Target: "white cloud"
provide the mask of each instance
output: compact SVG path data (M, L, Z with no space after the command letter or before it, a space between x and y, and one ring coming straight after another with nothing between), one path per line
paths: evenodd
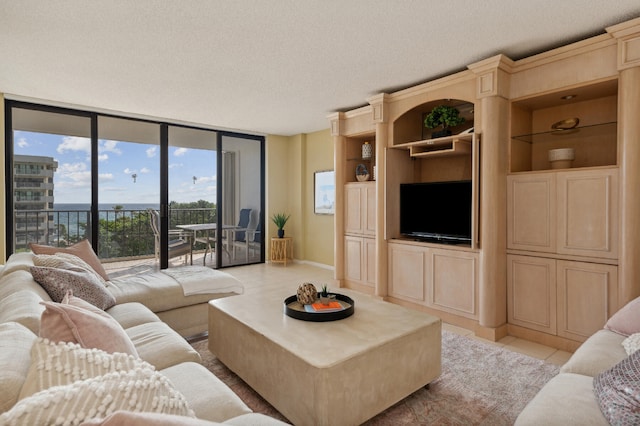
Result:
M90 139L81 137L69 136L65 136L62 143L56 149L58 153L62 154L68 151L82 151L88 154L90 153L91 147Z
M109 158L108 154L102 154L98 156L98 161L107 161Z
M157 147L153 146L155 147L151 147L146 150L146 154L148 158L152 158L156 156L157 148Z
M109 181L114 179L114 177L112 173L101 173L103 174L99 174L99 179L101 182L104 181Z
M184 164L182 163L173 163L169 165L169 169L175 168L178 167L183 167Z
M183 156L189 150L186 148L177 148L174 152L174 156L180 157L178 156Z
M66 187L83 187L90 186L91 180L91 172L87 169L87 165L84 163L64 163L59 166L56 174L57 180L55 184L57 188Z
M23 148L29 147L29 143L24 138L20 138L17 143L18 147Z
M145 167L143 167L140 171L141 174L146 174L151 172L151 170Z
M125 168L123 172L125 174L137 173L136 170L127 168Z
M216 176L205 176L201 177L197 177L197 183L203 183L216 182Z
M102 140L100 141L99 142L99 153L108 152L114 153L121 156L122 152L119 148L117 148L118 141L108 140Z

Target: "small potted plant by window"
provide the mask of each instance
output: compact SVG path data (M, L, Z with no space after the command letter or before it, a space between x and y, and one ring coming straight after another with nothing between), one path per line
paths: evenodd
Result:
M424 123L425 127L433 129L441 127L441 130L432 133L431 138L435 138L449 136L452 134L450 127L456 126L465 122L465 118L460 116L459 110L453 107L444 105L438 105L425 117Z
M279 238L283 238L284 236L284 230L283 228L290 217L291 216L284 213L275 213L271 218L271 219L278 229L278 233L277 234Z

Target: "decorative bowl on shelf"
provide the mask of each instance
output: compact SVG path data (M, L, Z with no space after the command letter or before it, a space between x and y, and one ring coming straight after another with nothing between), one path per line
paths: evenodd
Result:
M551 168L553 169L570 168L575 157L575 150L572 148L562 148L556 149L549 150L548 155L549 160L551 163Z
M356 175L356 179L360 182L368 181L370 176L369 174L365 174L363 175Z

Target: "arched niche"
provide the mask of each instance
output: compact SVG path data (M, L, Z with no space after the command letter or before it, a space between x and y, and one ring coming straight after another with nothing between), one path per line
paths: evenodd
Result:
M397 145L431 139L432 129L424 127L424 119L436 106L443 105L455 107L460 111L460 116L465 117L465 122L451 129L453 134L465 132L474 127L474 115L475 106L473 102L459 99L439 99L427 102L412 108L401 115L393 122L392 144Z

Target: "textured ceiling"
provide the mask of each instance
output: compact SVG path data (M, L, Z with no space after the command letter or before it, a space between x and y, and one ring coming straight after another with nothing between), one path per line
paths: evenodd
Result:
M30 99L210 126L252 132L288 135L315 131L328 128L327 114L363 105L372 94L397 90L463 69L469 64L502 52L514 60L604 32L605 27L640 16L639 0L527 0L449 0L445 2L385 0L253 0L193 0L173 1L139 0L90 1L82 0L0 0L0 89L8 98Z

